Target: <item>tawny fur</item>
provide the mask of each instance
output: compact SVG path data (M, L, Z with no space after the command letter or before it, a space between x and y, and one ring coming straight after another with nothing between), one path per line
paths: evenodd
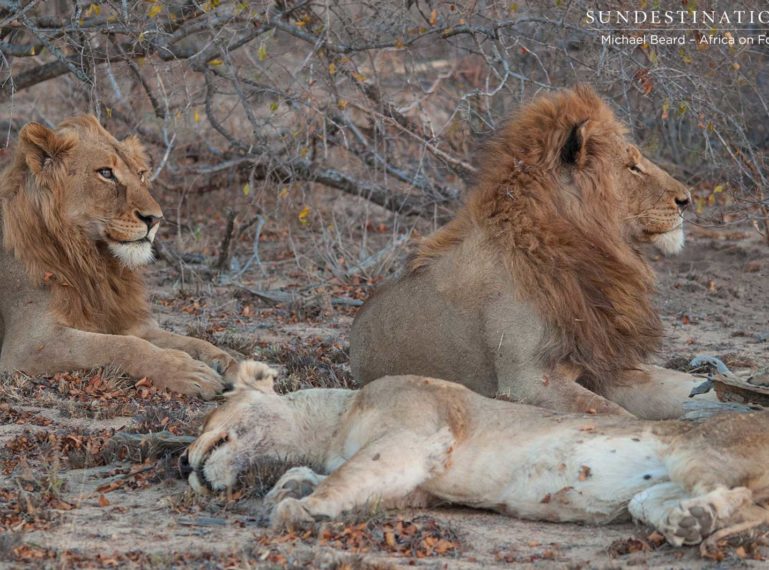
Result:
M209 416L198 439L189 447L190 483L198 492L231 490L238 485L239 475L258 462L280 459L324 467L319 474L307 467L291 468L265 497L274 527L280 528L373 507L397 508L449 502L487 509L522 518L562 522L610 523L631 516L661 531L672 545L697 544L712 534L723 536L731 527L738 531L766 518L767 511L756 504L766 499L769 481L765 467L769 458L769 412L717 416L698 424L684 421L651 422L622 417L564 414L529 406L485 398L455 383L416 376L398 376L379 379L359 391L312 389L279 396L271 388L275 372L262 364L244 364L240 372L258 377L260 381L239 385L224 404Z
M531 386L520 389L514 384L528 381L527 375L491 365L492 354L504 350L520 353L510 358L529 368L538 383L546 385L545 376L567 376L598 392L608 391L630 370L638 369L657 350L664 331L653 304L654 274L637 249L640 242L651 242L670 253L683 244L681 208L689 201L689 190L647 159L626 139L626 130L603 101L590 88L580 87L539 97L516 113L481 152L478 180L455 219L422 241L404 276L365 303L352 329L351 344L352 373L363 383L391 373L421 373L467 383L472 389L491 395L494 391L549 406L548 397L538 401ZM448 342L425 337L416 321L429 319L427 306L445 302L445 321L434 327L441 339L452 333L452 318L477 321L471 334L492 337L467 339L467 346L483 345L488 364L469 374L457 367L446 376ZM494 301L500 305L492 311L501 324L492 327L484 313ZM527 340L517 345L510 337L539 334L529 349ZM534 313L529 322L519 322L521 306ZM387 340L396 329L408 332L403 339ZM438 346L437 352L414 347Z
M150 314L142 279L136 270L127 268L115 257L106 253L107 244L92 240L78 228L73 228L63 206L65 194L78 190L67 185L63 175L68 169L81 169L76 162L90 159L75 152L78 141L76 130L82 129L104 139L106 144L116 147L120 144L91 117L77 117L64 122L59 127L61 133L55 142L55 152L46 168L47 172L32 172L28 163L40 158L28 156L34 151L23 137L13 165L0 186L0 198L2 202L4 246L23 262L33 283L47 286L53 294L51 309L56 313L61 323L78 329L110 333L118 333L149 318ZM137 172L148 170L146 155L135 140L121 146L121 156L129 168ZM148 207L160 210L154 200L149 204L133 204L143 210ZM68 160L55 160L58 155L67 156ZM27 136L34 136L27 129Z
M53 130L32 122L21 130L14 158L0 180L1 225L0 276L0 370L22 370L32 373L49 373L64 369L117 365L135 377L148 376L160 386L210 397L222 388L223 377L235 375L237 364L229 354L204 341L163 331L151 317L139 266L153 259L151 247L163 212L150 193L148 183L148 157L135 136L118 141L103 128L93 116L69 118Z
M469 225L483 228L489 246L503 252L512 277L519 286L521 298L533 303L548 322L553 337L543 344L542 358L548 368L567 361L577 366L597 381L611 381L620 371L637 366L657 349L662 333L661 322L650 300L654 285L653 272L628 239L627 217L630 209L630 189L615 177L613 165L627 131L599 96L584 87L535 100L507 123L481 153L480 176L458 220L424 241L410 267L416 271L464 237ZM560 154L574 125L584 125L580 133L585 143L576 165L564 174ZM563 177L571 178L564 189Z

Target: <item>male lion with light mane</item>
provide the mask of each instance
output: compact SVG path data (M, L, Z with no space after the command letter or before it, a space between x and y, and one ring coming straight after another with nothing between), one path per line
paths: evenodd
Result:
M678 417L695 380L687 375L644 364L660 343L663 327L652 303L655 277L636 244L649 241L665 253L678 253L684 242L682 211L690 202L689 190L643 156L637 147L627 141L626 130L610 109L589 87L579 87L537 98L522 109L501 129L482 154L478 181L453 221L422 241L404 276L380 289L364 304L352 327L350 353L353 376L363 384L389 374L418 374L459 382L484 395L504 394L520 401L564 411L633 414L650 419Z
M301 466L286 471L265 498L274 528L340 515L357 508L380 505L387 507L425 506L448 502L489 509L517 517L537 520L607 523L631 516L658 529L672 545L695 544L710 536L710 543L766 520L767 511L757 504L769 498L769 412L719 415L700 423L673 420L658 422L608 415L567 414L484 397L456 383L416 376L395 376L379 379L358 391L341 389L307 389L281 396L272 390L275 371L260 363L244 363L229 399L208 417L197 440L188 449L186 459L192 470L188 482L199 492L231 490L242 472L260 462L282 460L322 466L322 474Z
M238 363L227 353L204 341L163 331L151 317L143 283L137 269L152 260L152 245L163 213L149 192L148 163L145 150L134 136L118 142L90 115L65 120L54 131L33 122L22 128L13 161L2 174L0 193L2 250L0 254L0 370L42 373L115 364L134 377L149 376L157 385L184 393L197 393L208 398L222 389L222 376L234 376Z

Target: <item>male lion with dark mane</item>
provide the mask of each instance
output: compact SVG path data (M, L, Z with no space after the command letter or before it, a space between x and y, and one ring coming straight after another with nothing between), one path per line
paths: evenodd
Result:
M542 96L520 110L488 144L482 154L478 181L456 218L423 241L402 278L381 288L366 302L354 322L351 335L351 364L354 377L364 384L390 374L418 374L460 382L484 395L504 394L520 401L564 411L630 413L650 419L678 417L695 380L688 375L644 365L660 344L663 325L652 303L654 272L638 251L638 243L651 243L667 254L678 253L684 242L682 211L690 201L688 189L642 155L627 139L626 130L606 103L586 86Z
M163 213L149 192L148 163L145 150L134 136L118 142L90 115L65 120L54 131L33 122L22 128L13 161L2 174L0 189L2 251L0 255L0 370L42 373L115 364L134 377L149 376L157 385L184 393L196 393L208 398L222 389L222 375L229 377L237 371L237 362L227 353L204 341L163 331L151 317L142 279L136 269L152 260L152 245Z

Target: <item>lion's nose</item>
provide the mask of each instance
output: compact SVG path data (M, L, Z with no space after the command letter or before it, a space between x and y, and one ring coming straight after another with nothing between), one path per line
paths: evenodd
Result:
M691 201L688 195L686 195L688 196L675 198L675 202L679 208L679 209L683 210L687 208L690 204Z
M146 215L136 210L136 217L147 225L148 230L152 229L156 225L159 223L163 216Z

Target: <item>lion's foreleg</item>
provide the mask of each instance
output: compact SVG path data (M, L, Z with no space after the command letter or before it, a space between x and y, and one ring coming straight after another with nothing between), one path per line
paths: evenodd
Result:
M178 350L185 352L197 360L204 362L221 374L229 378L234 377L237 371L237 361L228 353L206 341L199 339L177 334L161 329L154 320L124 332L125 334L139 337L160 348Z
M299 499L303 498L311 494L321 482L325 480L326 476L315 472L309 467L301 466L291 468L279 479L268 493L264 497L265 505L270 508L274 508L279 503L288 498Z
M580 385L570 376L564 374L559 370L549 373L542 371L532 371L527 374L503 373L499 378L499 393L525 404L534 405L554 410L571 413L594 413L630 416L631 414L621 406Z
M194 359L184 352L175 350L164 350L143 339L132 336L95 333L61 326L38 328L37 335L20 346L15 346L12 354L2 353L3 367L37 373L115 365L134 377L148 376L159 386L185 393L197 393L210 398L222 389L222 382L219 374L202 362Z
M489 317L486 334L492 339L500 337L494 355L494 367L497 383L497 394L522 403L544 407L554 410L572 413L597 413L631 416L627 410L577 383L581 370L567 365L559 365L553 370L546 370L532 355L536 353L540 335L519 335L507 330L493 318Z
M333 518L358 507L396 501L406 498L427 480L445 471L454 439L449 429L445 428L430 436L402 431L389 433L381 438L366 445L319 484L311 494L301 499L287 498L276 505L271 517L271 524L276 528L282 528L303 521L310 521L320 518Z
M622 406L640 418L654 420L679 418L684 414L683 404L688 400L692 389L701 383L702 379L685 373L656 366L645 365L636 370L628 370L614 383L605 386L600 390L606 398ZM697 400L716 400L715 392L697 396Z

